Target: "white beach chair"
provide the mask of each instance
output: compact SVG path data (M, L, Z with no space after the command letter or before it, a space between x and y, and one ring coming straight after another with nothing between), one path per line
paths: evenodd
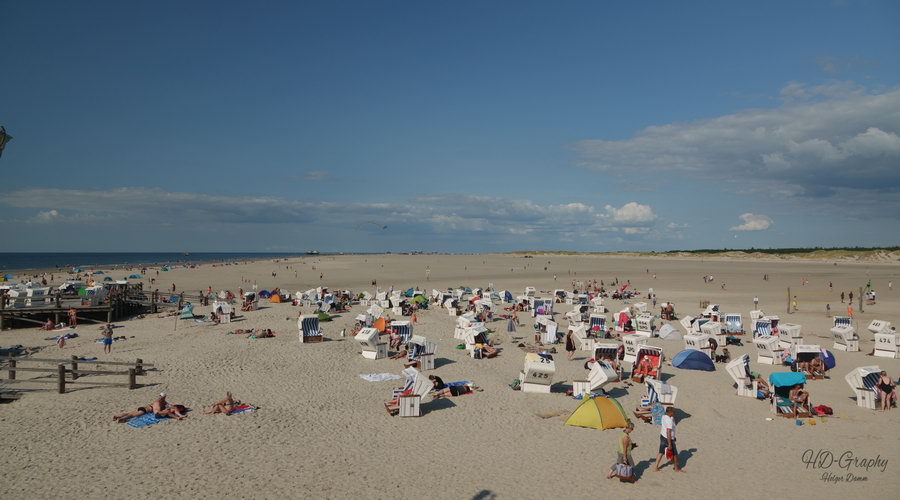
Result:
M758 382L751 380L749 363L751 357L747 354L745 354L729 362L726 366L726 370L735 382L737 389L737 396L757 398Z
M854 328L848 325L840 325L832 328L831 331L834 341L833 348L836 350L840 350L850 352L859 352L859 338Z
M231 322L231 315L233 311L232 305L224 301L214 300L212 307L212 312L216 314L219 319L220 324L226 324Z
M714 339L719 346L725 346L727 343L726 334L723 332L722 323L715 321L709 321L702 324L700 328L701 333L705 334Z
M594 339L587 337L586 325L583 323L569 324L569 330L577 343L579 350L593 351Z
M790 352L791 357L795 363L800 362L809 362L818 357L822 351L821 346L817 345L798 344L791 347ZM824 378L824 372L820 373L816 372L817 373L804 372L808 379L820 379Z
M709 340L710 336L703 333L691 333L683 337L683 340L685 349L697 350L705 354L711 358L711 348Z
M305 343L322 342L323 338L323 331L320 327L318 317L313 315L303 315L298 319L299 339L300 343Z
M889 330L885 332L874 334L875 340L875 344L874 355L880 357L896 359L900 357L900 335L893 331Z
M784 352L779 346L779 338L772 336L761 336L753 340L757 353L757 363L761 364L778 365L782 364L784 357Z
M375 360L387 357L388 349L387 343L380 341L378 329L366 327L360 330L354 337L361 347L361 354L366 359L371 359Z
M536 288L531 286L525 287L523 296L528 297L534 297L534 296L536 292Z
M554 302L552 298L535 298L532 303L532 316L536 317L539 316L544 315L552 317L553 313L553 304Z
M665 406L674 405L677 397L678 389L676 386L663 382L656 378L647 378L645 381L647 393L646 397L650 403L657 402Z
M865 367L857 367L845 376L845 380L854 392L858 406L874 410L877 409L876 401L880 399L880 392L877 385L880 378L881 368L878 366L867 366Z
M523 392L550 393L554 375L556 370L554 361L550 358L534 353L526 353L524 363L523 371L519 373L520 387Z
M682 317L679 321L679 323L684 330L686 334L699 333L699 330L695 330L695 325L694 327L695 319L693 316L687 315Z
M765 317L765 313L761 310L751 310L749 314L750 320L750 324L755 326L757 320L761 319Z
M836 316L833 319L833 326L839 326L843 325L848 326L852 326L852 320L850 317Z
M413 325L408 321L392 321L390 324L389 329L394 331L400 338L400 343L405 344L409 343L411 338L413 334Z
M790 350L793 346L801 344L803 340L801 334L801 324L785 323L780 325L778 329L779 347L784 350Z
M643 335L630 334L622 336L622 339L624 347L624 355L623 362L629 363L633 363L636 361L639 349L648 342L648 337Z
M656 317L652 313L646 312L642 312L634 318L635 333L640 333L648 335L646 336L651 336L656 327Z
M597 360L593 364L588 375L587 379L573 381L573 395L579 395L586 396L602 388L609 383L618 380L619 376L615 369L609 364L604 361Z
M397 396L400 417L418 417L422 415L421 409L422 399L432 390L433 385L429 379L414 368L410 367L403 370L402 372L407 378L407 385L410 387L407 394L401 394Z
M868 330L873 334L882 333L886 333L890 331L891 323L887 321L877 319L870 322L868 326Z
M435 357L437 346L437 342L429 340L422 336L418 335L413 335L410 340L407 346L408 351L407 358L409 362L415 365L420 370L424 371L433 370L435 367Z
M646 302L637 302L632 305L637 315L643 314L648 312L648 306Z
M743 328L742 320L742 316L738 314L729 313L724 315L724 329L727 336L728 334L735 335L740 335L744 333Z
M588 322L588 327L589 333L598 337L605 336L607 329L607 318L605 314L592 313L589 317Z
M772 325L770 320L766 319L759 319L755 321L753 334L755 338L761 338L768 337L772 336Z

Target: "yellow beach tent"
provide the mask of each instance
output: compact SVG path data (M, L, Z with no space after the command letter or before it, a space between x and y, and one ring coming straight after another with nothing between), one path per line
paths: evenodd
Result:
M619 428L624 428L629 420L626 415L624 410L616 399L600 396L585 399L567 419L564 425L576 426L599 429L601 430Z

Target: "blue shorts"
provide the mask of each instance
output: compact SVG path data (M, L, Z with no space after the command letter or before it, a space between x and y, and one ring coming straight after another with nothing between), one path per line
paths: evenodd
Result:
M665 436L660 436L659 454L665 454L666 448L668 448L668 440ZM672 452L676 457L678 452L677 453L676 439L672 439Z
M110 338L103 338L103 340L102 344L105 345L111 345L113 342L114 341Z

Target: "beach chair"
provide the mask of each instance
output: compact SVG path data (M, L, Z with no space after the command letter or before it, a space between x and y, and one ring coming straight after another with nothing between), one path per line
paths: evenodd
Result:
M805 418L809 417L812 404L809 399L804 405L798 407L796 413L793 411L793 404L789 398L789 393L792 388L797 385L803 386L806 382L806 378L802 373L792 372L779 372L770 374L769 383L773 393L771 401L771 412L786 418Z
M685 349L696 350L702 352L712 359L710 341L709 343L710 336L704 333L691 333L683 337L684 345Z
M401 344L408 344L413 333L413 325L408 321L392 321L389 326L389 330L393 331L395 334L399 335Z
M699 333L699 326L695 331L695 325L694 327L695 319L693 316L688 315L683 317L679 320L679 323L685 331L685 334Z
M360 330L354 337L361 347L361 354L366 359L371 359L375 360L387 357L388 349L387 343L380 341L379 334L377 329L367 327Z
M555 371L555 364L551 356L546 354L530 353L526 353L525 357L523 370L519 374L520 387L523 392L550 393Z
M777 316L772 315L768 315L763 318L763 319L768 320L770 323L772 331L773 334L777 334L777 333L779 326L780 318Z
M557 331L558 325L547 316L538 316L534 325L535 329L535 343L552 344L557 342Z
M705 334L714 339L719 346L725 346L727 343L726 335L723 330L721 322L711 320L704 323L700 326L701 333Z
M672 321L677 319L676 317L674 303L672 302L664 302L660 304L660 315L661 319L666 320Z
M868 329L871 333L875 334L882 333L886 333L890 331L891 323L887 321L877 319L870 322Z
M757 364L782 365L784 357L784 352L779 346L779 341L777 337L769 336L762 336L753 340L757 353Z
M484 348L488 345L486 335L487 329L480 324L477 324L471 328L467 329L463 340L466 350L471 357L476 359L485 358L494 358L497 354L497 350Z
M408 352L407 357L408 361L410 362L408 366L413 366L420 370L425 371L433 370L435 367L435 357L437 346L437 342L429 340L422 336L413 334L407 347Z
M645 345L649 341L648 337L641 335L629 334L622 337L624 348L624 355L623 362L630 363L635 363L637 358L638 352L641 346Z
M646 345L642 345L638 348L635 360L632 366L632 381L640 383L648 378L659 378L662 370L662 365L664 358L662 349L654 346ZM650 362L650 369L646 372L640 372L638 367L641 363L641 360L646 357Z
M751 310L749 314L750 320L750 324L755 326L757 320L759 320L765 317L765 313L761 310Z
M528 297L534 297L536 292L536 288L531 286L525 287L523 296Z
M726 366L726 370L735 382L737 389L737 395L742 396L756 398L758 389L758 382L751 380L749 363L751 357L747 354L745 354L729 362Z
M724 314L724 328L726 335L743 335L744 333L742 322L742 316L739 314Z
M591 313L588 319L588 327L589 335L592 335L596 337L605 337L607 330L607 318L605 314L601 314Z
M241 310L244 311L254 311L258 310L259 306L259 295L255 292L245 292L243 298Z
M324 337L323 332L319 325L319 321L318 316L312 315L303 315L298 319L299 337L299 341L302 343L307 343L322 342Z
M852 326L852 320L850 317L836 316L833 319L833 326Z
M406 383L404 387L392 392L392 399L384 404L389 414L404 417L418 417L422 415L421 408L422 400L432 389L433 385L429 379L414 368L410 367L400 372L406 376Z
M596 360L593 364L588 375L587 379L573 381L573 395L577 395L586 396L602 388L607 384L618 380L619 376L613 366L602 360Z
M755 321L753 334L755 338L761 338L768 337L772 336L772 326L771 322L767 319L759 319Z
M647 313L648 306L646 302L637 302L632 305L632 306L637 315L641 315L639 314Z
M232 314L234 310L231 304L221 301L215 300L217 301L213 301L213 305L212 310L216 315L218 317L221 324L230 323Z
M875 344L874 355L880 357L896 359L900 357L900 335L890 329L884 332L875 334Z
M594 341L593 337L588 339L586 325L583 323L578 323L574 325L569 324L569 329L577 343L579 350L589 351L593 351Z
M821 346L817 345L812 345L798 344L793 346L790 351L790 354L795 364L801 362L809 362L818 357L821 352ZM804 371L804 373L808 379L819 380L825 377L825 372L812 372Z
M532 305L532 316L537 317L543 315L552 317L553 313L553 305L554 301L550 298L534 298Z
M49 288L26 288L26 306L36 306L45 304L49 298Z
M850 352L859 352L859 338L853 327L846 325L841 325L831 328L831 332L834 340L833 348L836 350L840 350Z
M25 308L27 299L27 291L23 289L9 289L7 293L7 297L9 301L9 307L14 308Z
M656 318L652 313L646 312L642 312L634 318L635 333L644 334L648 336L651 336L656 327Z
M655 378L648 378L645 380L646 388L646 397L652 405L653 402L658 402L663 405L668 406L674 405L677 397L678 389L676 386L661 381Z
M803 340L801 334L801 324L785 323L780 325L778 329L779 347L784 350L790 350L795 346L801 344Z
M876 401L880 400L881 394L877 386L880 377L881 369L879 366L866 366L864 367L857 367L845 376L845 380L854 392L857 404L860 407L874 410L878 408Z
M467 330L473 326L476 322L474 318L474 312L469 312L457 317L454 329L454 338L460 340L464 339Z

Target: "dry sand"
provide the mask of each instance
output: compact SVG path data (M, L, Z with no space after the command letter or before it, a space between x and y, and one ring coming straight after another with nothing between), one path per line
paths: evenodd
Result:
M537 414L573 410L579 402L561 393L567 384L585 374L583 352L570 362L558 354L556 394L525 394L507 388L522 366L523 353L513 345L502 321L494 324L503 352L494 360L473 360L454 347L453 320L442 308L420 313L415 332L439 341L437 374L446 381L475 380L485 392L426 403L423 418L388 417L381 404L398 381L369 383L358 374L401 371L401 361L362 359L355 341L337 337L361 307L324 326L329 341L317 345L297 342L296 306L266 303L262 310L243 314L245 321L219 326L183 321L153 317L124 321L111 355L102 354L96 325L78 326L80 336L59 352L37 328L0 332L0 345L47 346L41 357L95 356L111 360L145 359L159 368L140 380L147 385L138 389L81 387L62 396L48 389L54 385L15 385L13 389L34 389L17 402L0 406L0 479L4 498L123 498L172 494L196 497L279 498L595 498L606 494L622 498L710 495L750 498L788 496L894 498L900 482L899 409L884 414L857 407L843 377L853 367L877 364L897 378L900 361L866 356L874 344L865 327L874 317L900 323L900 290L888 291L887 280L900 283L900 265L811 262L773 262L592 256L536 256L533 260L511 255L421 256L389 255L321 257L169 271L157 285L162 289L174 283L191 293L207 288L238 290L241 278L256 278L261 288L281 287L291 292L325 284L333 289L370 290L372 278L384 287L493 286L518 293L529 284L541 290L570 287L571 279L628 279L644 293L651 285L662 301L675 301L678 315L697 314L699 300L709 300L746 317L758 293L763 311L803 325L805 341L831 348L830 321L824 314L826 300L840 313L839 290L857 289L871 276L880 301L856 317L863 353L835 352L838 364L830 379L807 383L813 403L833 406L836 416L816 425L796 427L793 420L771 417L767 403L737 396L724 367L713 373L664 368L670 382L678 386L678 440L687 473L653 472L647 462L656 458L658 427L639 423L633 435L640 479L635 485L603 479L615 456L617 430L601 431L563 426L564 416L542 419ZM168 421L139 430L111 422L111 415L150 403L160 390L194 410L185 421ZM886 460L886 468L813 469L801 460L806 449ZM262 408L253 414L224 417L199 414L227 391ZM786 315L786 288L820 292L815 302L801 297L799 314ZM224 333L231 328L271 327L279 337L260 341ZM617 384L612 391L629 410L637 404L644 388ZM684 347L681 341L653 340L670 358ZM751 341L731 353L754 353ZM768 375L773 367L754 363L752 368ZM716 276L714 284L703 284L704 273ZM847 482L848 472L866 480ZM621 302L609 301L610 310L620 310ZM831 280L835 293L822 296ZM828 473L844 482L823 481ZM516 335L531 337L527 325Z

